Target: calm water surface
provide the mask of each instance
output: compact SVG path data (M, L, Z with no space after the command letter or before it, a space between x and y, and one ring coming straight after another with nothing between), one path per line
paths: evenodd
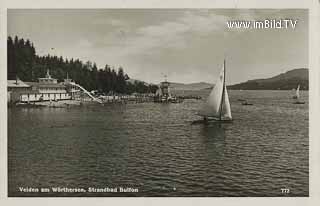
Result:
M180 104L160 104L150 103L119 105L102 105L67 108L8 108L8 186L9 196L305 196L309 196L308 171L308 92L302 92L302 97L306 104L302 105L292 104L292 93L288 91L229 91L234 122L227 124L190 124L200 118L195 115L203 100L187 100ZM17 188L22 186L27 187L79 187L83 188L94 187L124 187L139 188L139 193L21 193ZM248 99L254 106L242 106L238 100L240 98ZM290 188L290 194L281 194L281 188ZM206 96L208 92L204 91L202 95Z

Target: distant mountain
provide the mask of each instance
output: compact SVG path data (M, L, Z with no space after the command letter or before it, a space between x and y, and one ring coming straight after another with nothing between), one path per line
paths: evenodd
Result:
M155 84L145 82L140 80L135 79L131 79L131 78L125 81L128 82L132 84L134 84L136 82L141 82L146 86L153 85Z
M211 84L204 82L194 83L186 84L182 83L170 82L170 86L171 90L201 90L209 88L212 88L213 86L213 84Z
M170 82L170 89L173 90L198 90L209 89L213 87L213 84L210 84L205 82L191 83L187 84L174 82ZM140 80L134 79L129 79L125 81L132 83L132 85L135 81L139 82L143 82L145 86L152 85L156 85L152 83L148 83ZM157 85L159 85L158 83Z
M260 79L250 80L246 82L228 86L228 89L241 90L239 89L246 90L290 90L294 88L297 88L297 85L300 84L300 89L303 90L308 90L309 88L308 73L308 69L304 68L299 68L301 69L294 69L273 77L264 79Z

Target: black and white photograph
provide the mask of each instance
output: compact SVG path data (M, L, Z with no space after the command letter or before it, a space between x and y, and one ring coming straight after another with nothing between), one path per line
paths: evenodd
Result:
M7 15L7 197L309 197L309 9L278 9L166 8L20 9L9 8Z

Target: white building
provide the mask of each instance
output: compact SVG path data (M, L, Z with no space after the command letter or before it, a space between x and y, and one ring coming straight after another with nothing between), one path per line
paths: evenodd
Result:
M21 93L25 93L29 91L30 89L30 85L28 85L24 82L18 79L14 80L8 80L7 83L7 89L8 87L7 96L7 101L10 102L16 102L20 100L20 95Z
M74 99L77 94L80 90L75 87L74 85L70 84L72 80L68 78L63 81L62 83L58 83L57 79L51 77L48 69L46 76L43 78L38 78L38 82L23 82L19 80L20 85L14 84L16 80L8 80L8 102L25 102L48 101L54 101ZM18 88L20 89L13 89Z

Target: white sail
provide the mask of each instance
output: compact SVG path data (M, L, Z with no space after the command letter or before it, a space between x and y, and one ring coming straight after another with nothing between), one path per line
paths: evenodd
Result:
M170 87L168 87L168 98L171 99L172 98L171 91Z
M224 84L225 79L224 74L225 76L224 65L220 73L219 77L216 82L207 100L200 111L199 110L199 115L209 117L214 117L218 118L223 117L225 120L225 118L230 119L232 118L230 104L228 95L227 90L225 83ZM223 101L222 103L221 105L221 101Z
M162 91L160 87L159 87L157 91L156 92L157 97L158 96L162 96Z
M222 110L222 114L225 120L226 119L232 119L231 111L231 107L230 105L227 89L225 85L224 98L223 104L222 107L223 105Z
M300 91L300 86L299 84L296 90L296 97L299 98L300 98L299 89Z

